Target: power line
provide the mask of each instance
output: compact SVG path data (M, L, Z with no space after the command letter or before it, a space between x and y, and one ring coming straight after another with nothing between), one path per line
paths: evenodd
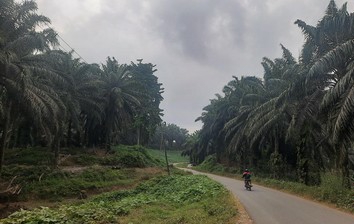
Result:
M76 51L64 40L61 36L57 33L58 38L62 41L75 53L77 54L75 55L78 55L80 59L81 59L86 63L88 64L88 62Z
M86 63L88 64L88 62L74 49L60 36L58 32L56 32L56 36L71 49L72 53L73 52L81 59ZM55 29L51 28L47 22L44 22L45 25L50 29L54 30ZM67 51L60 43L59 41L59 46L65 51ZM39 26L43 29L43 28L40 24Z

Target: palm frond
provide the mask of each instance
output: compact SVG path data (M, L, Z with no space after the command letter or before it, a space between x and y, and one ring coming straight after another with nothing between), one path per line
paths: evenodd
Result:
M354 48L354 40L350 40L340 45L327 53L319 60L312 66L308 74L308 79L314 78L319 75L330 72L333 72L337 66L341 65L342 63L352 57L352 55Z

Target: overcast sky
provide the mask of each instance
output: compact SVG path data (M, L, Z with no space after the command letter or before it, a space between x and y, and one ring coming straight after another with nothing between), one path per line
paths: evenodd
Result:
M201 128L202 123L193 121L201 115L203 107L207 106L216 93L221 93L223 87L235 76L240 77L250 75L263 76L263 71L260 63L264 56L273 59L281 56L280 44L284 44L297 58L303 43L303 37L301 31L294 23L298 18L311 25L315 25L322 16L330 0L146 0L37 0L40 13L50 18L52 22L52 26L67 43L73 48L89 63L104 63L108 56L113 56L121 63L129 63L143 57L144 62L156 64L158 70L155 74L165 89L161 106L165 114L163 118L167 123L173 123L192 132ZM354 3L349 1L347 10L352 13ZM336 0L337 6L340 7L346 1Z

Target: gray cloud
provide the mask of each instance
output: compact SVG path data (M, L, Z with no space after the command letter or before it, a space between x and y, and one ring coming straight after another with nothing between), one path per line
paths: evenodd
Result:
M220 1L195 1L184 0L180 1L154 1L154 9L153 14L156 15L155 21L158 23L157 30L163 38L166 44L170 46L174 46L179 48L185 56L189 57L193 60L197 60L204 62L212 57L214 51L218 49L221 41L225 41L232 45L237 45L242 46L244 41L243 37L244 29L244 11L243 6L236 1L234 2L224 0Z
M323 15L329 0L218 0L88 0L64 0L58 1L38 0L39 11L50 18L53 26L68 43L84 57L85 61L99 63L104 62L107 56L113 56L123 63L128 63L139 58L157 65L158 70L156 74L165 89L164 100L162 107L165 111L164 119L169 123L173 123L192 131L200 128L202 124L193 122L202 113L202 109L216 93L220 93L223 86L235 76L250 75L262 76L263 72L260 62L264 56L271 58L281 57L280 43L284 44L296 57L299 53L303 40L301 32L293 23L297 18L314 25ZM338 7L343 4L345 0L337 0ZM353 11L353 4L349 3L349 11Z

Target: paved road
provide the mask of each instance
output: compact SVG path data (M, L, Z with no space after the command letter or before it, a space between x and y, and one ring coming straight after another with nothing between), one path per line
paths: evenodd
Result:
M233 179L210 174L204 174L221 183L237 197L246 209L250 216L256 224L354 224L354 216L328 207L311 201L278 191L256 185L255 184L251 191L245 191L243 182ZM200 174L200 172L189 170L195 174Z

